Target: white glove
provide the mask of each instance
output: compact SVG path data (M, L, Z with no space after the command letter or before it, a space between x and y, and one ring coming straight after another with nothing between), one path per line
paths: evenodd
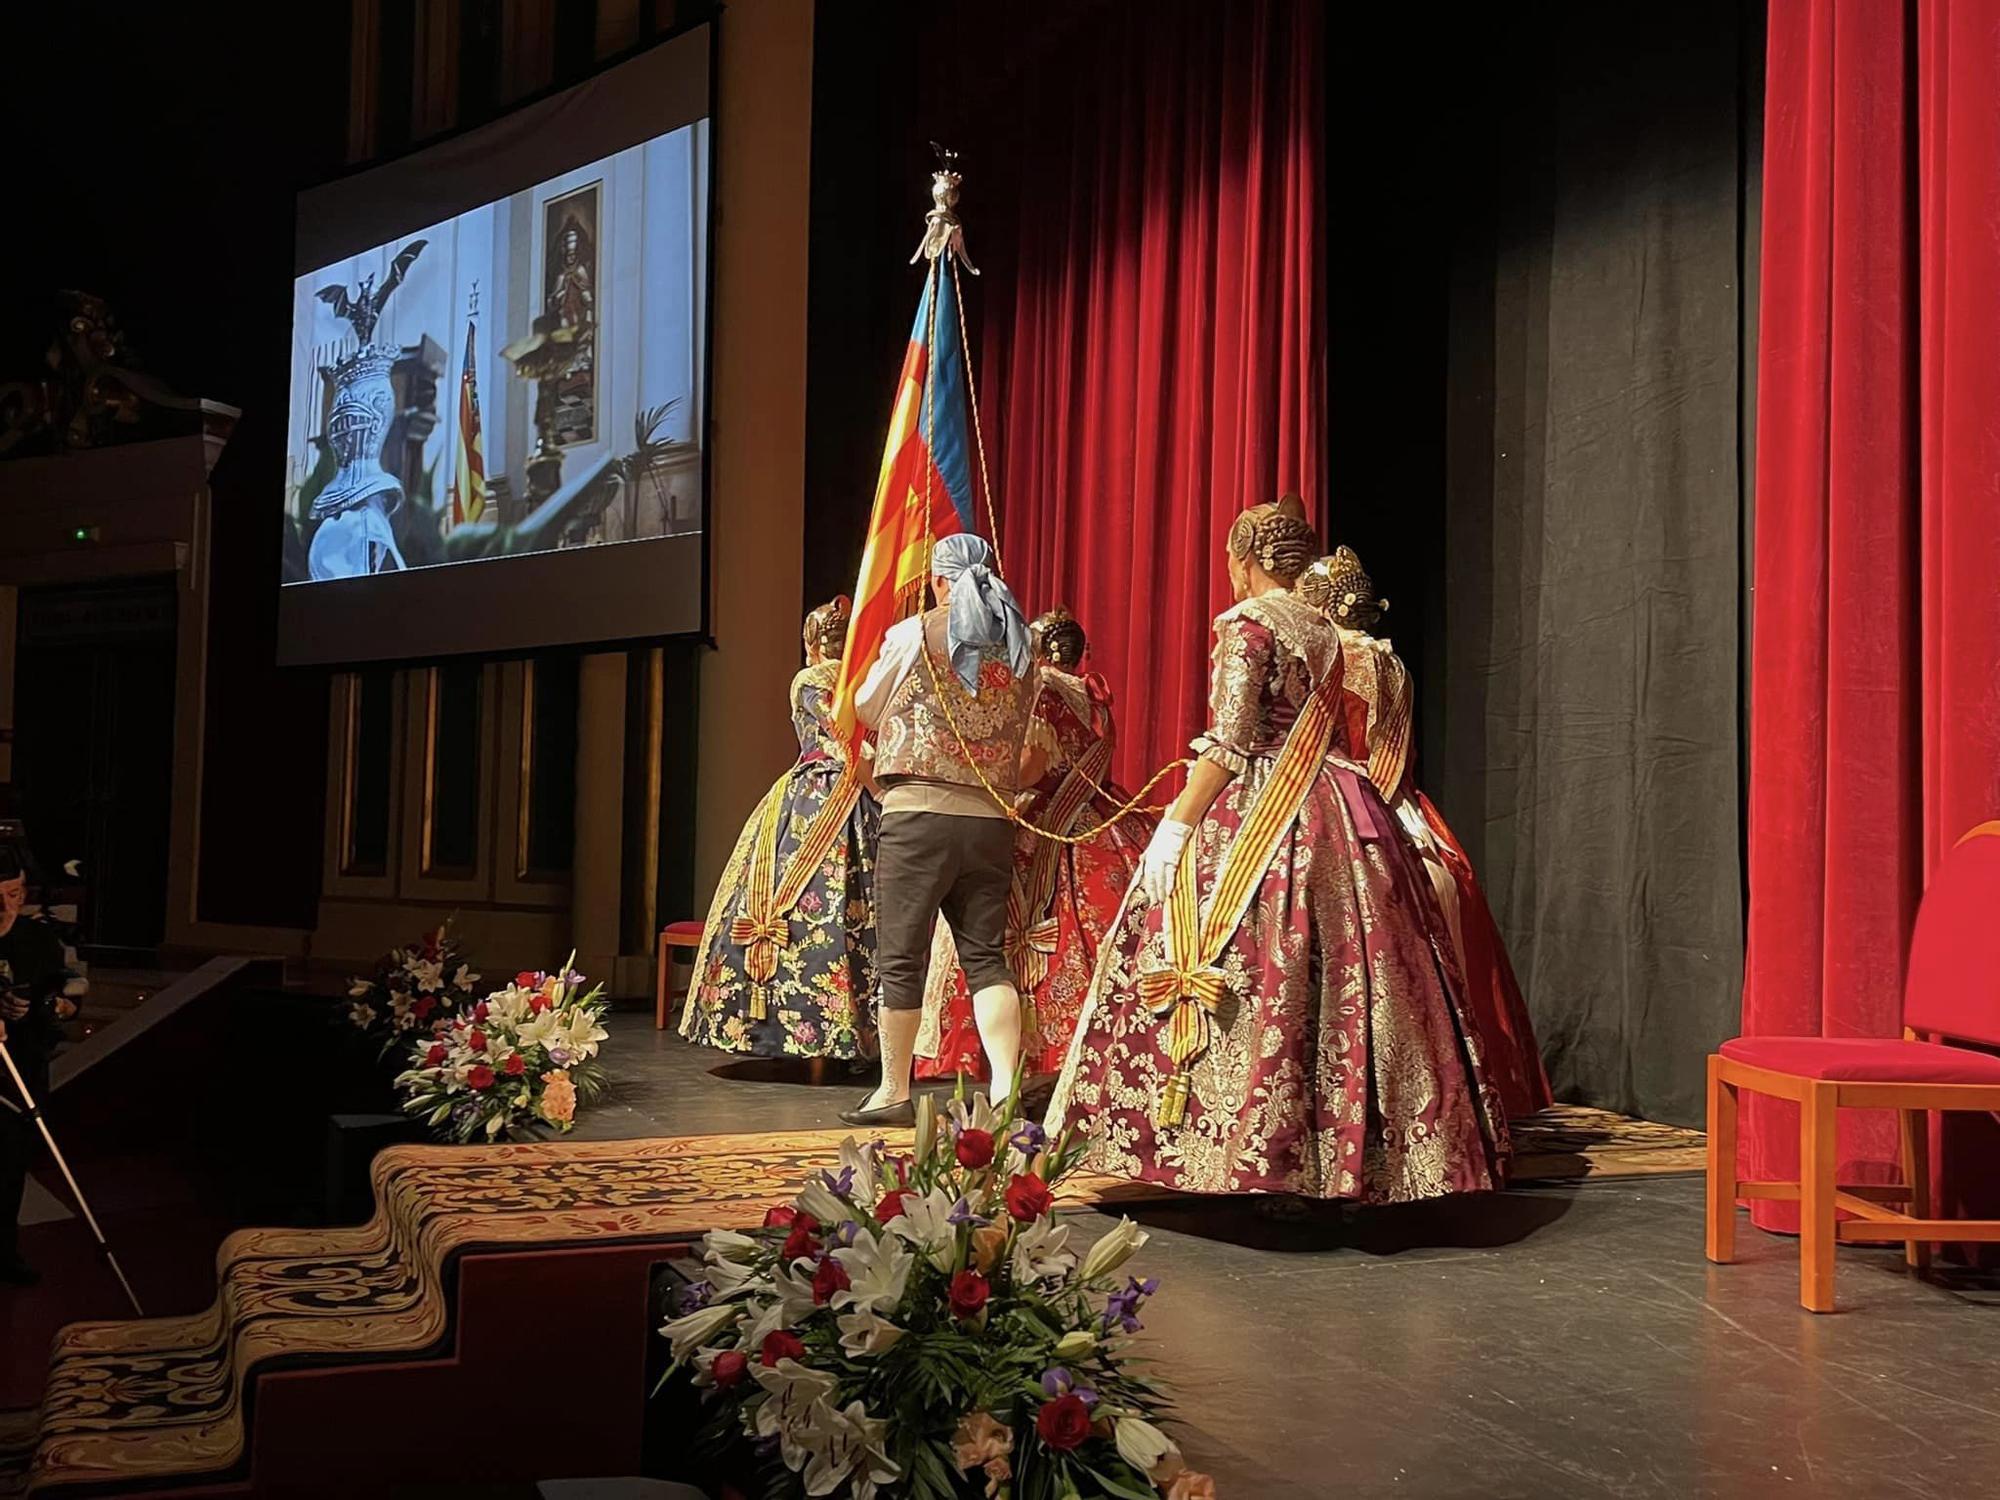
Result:
M1158 826L1142 857L1138 879L1141 889L1148 899L1156 904L1164 902L1171 892L1174 876L1184 847L1193 831L1191 825L1165 818Z

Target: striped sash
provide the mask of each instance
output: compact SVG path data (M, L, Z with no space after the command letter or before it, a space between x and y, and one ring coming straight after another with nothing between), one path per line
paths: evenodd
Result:
M1260 886L1280 842L1294 822L1327 757L1343 695L1342 675L1337 669L1328 672L1314 690L1282 746L1268 781L1257 793L1223 859L1205 917L1201 912L1197 892L1197 838L1191 837L1182 852L1163 918L1168 964L1139 974L1138 997L1167 1027L1165 1049L1173 1068L1156 1109L1156 1124L1177 1127L1184 1119L1188 1094L1188 1068L1211 1043L1215 1014L1226 992L1226 976L1218 964Z
M1064 846L1054 840L1037 838L1024 879L1018 872L1009 892L1007 922L1009 964L1024 992L1033 992L1044 982L1057 940L1058 922L1050 912ZM1044 827L1063 836L1070 833L1108 771L1112 749L1110 738L1101 736L1087 749L1058 786L1036 820Z
M750 1018L763 1021L768 1015L768 987L777 974L778 949L790 944L790 913L804 894L803 890L831 853L859 798L862 782L857 760L845 763L824 805L812 816L781 877L774 879L779 817L789 801L780 788L766 802L749 860L743 910L728 926L729 941L745 948L745 970L752 983Z

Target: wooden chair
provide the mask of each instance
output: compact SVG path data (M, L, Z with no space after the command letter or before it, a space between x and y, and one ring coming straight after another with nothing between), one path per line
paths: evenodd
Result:
M1707 1259L1724 1264L1733 1258L1738 1199L1796 1201L1800 1204L1800 1304L1814 1313L1834 1310L1834 1250L1839 1242L1903 1242L1910 1266L1925 1272L1933 1242L2000 1241L2000 1220L1950 1220L1931 1217L1928 1111L2000 1111L2000 1056L1950 1042L2000 1049L2000 821L1975 827L1940 863L1918 910L1903 998L1904 1038L1737 1037L1708 1059ZM1738 1177L1738 1094L1743 1089L1799 1103L1801 1176L1798 1181L1745 1181ZM1904 1186L1838 1185L1836 1121L1841 1108L1884 1108L1898 1111Z
M699 921L679 921L662 926L658 936L656 959L656 1002L655 1019L656 1029L665 1029L668 1024L669 1003L672 996L671 978L674 952L680 949L688 950L691 963L693 952L699 948L703 933L703 923Z

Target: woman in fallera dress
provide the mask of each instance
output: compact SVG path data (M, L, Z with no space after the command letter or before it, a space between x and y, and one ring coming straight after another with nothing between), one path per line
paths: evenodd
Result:
M752 813L726 865L707 919L680 1028L683 1036L723 1050L765 1056L853 1059L873 1054L876 998L874 866L881 811L862 767L850 767L835 733L831 706L851 610L844 596L811 612L803 628L807 665L792 681L788 700L801 754Z
M1430 882L1365 772L1364 710L1343 688L1339 639L1332 625L1290 588L1320 550L1300 502L1290 497L1245 511L1228 533L1227 566L1239 602L1215 621L1208 730L1197 740L1187 786L1155 834L1107 942L1048 1116L1051 1130L1075 1123L1095 1133L1094 1165L1105 1171L1190 1192L1279 1194L1390 1203L1494 1187L1509 1151L1505 1119L1488 1081Z
M1388 638L1373 634L1388 606L1352 548L1343 546L1311 566L1298 584L1299 595L1327 615L1339 632L1346 688L1367 706L1368 774L1421 859L1437 896L1467 988L1468 1001L1484 1041L1487 1069L1510 1119L1546 1108L1552 1099L1528 1012L1506 950L1468 859L1438 811L1414 782L1413 680Z
M1109 821L1127 798L1108 778L1116 740L1111 691L1099 675L1082 670L1089 643L1071 612L1059 606L1037 618L1030 629L1040 680L1027 741L1045 757L1046 769L1022 802L1023 822L1054 833L1089 836L1074 845L1044 838L1023 826L1016 839L1007 944L1026 1011L1021 1053L1024 1076L1053 1075L1061 1066L1085 1000L1100 944L1136 871L1155 819L1144 812ZM958 1076L983 1080L987 1071L970 1000L946 924L940 922L933 947L923 1026L918 1038L918 1076Z

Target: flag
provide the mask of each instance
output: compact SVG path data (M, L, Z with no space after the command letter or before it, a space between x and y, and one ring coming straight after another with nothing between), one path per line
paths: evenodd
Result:
M457 460L454 468L451 511L451 525L478 520L486 509L487 489L483 463L483 447L475 370L475 324L469 319L460 387Z
M928 561L924 500L927 479L930 498L929 537L976 530L972 490L965 354L956 301L942 260L930 264L897 388L833 706L840 738L853 750L862 733L854 712L854 694L879 654L883 637L893 624L915 612L921 601Z

